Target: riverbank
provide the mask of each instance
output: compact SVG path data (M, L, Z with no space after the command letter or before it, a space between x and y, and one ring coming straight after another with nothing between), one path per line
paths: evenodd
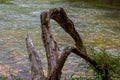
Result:
M63 7L72 21L74 22L76 29L80 34L86 46L91 46L94 48L103 48L107 50L109 52L115 54L119 54L120 52L120 48L119 50L120 44L120 16L120 12L119 10L111 9L100 9L93 7L87 5L83 3L63 2L65 3L61 2L63 0L5 0L7 1L1 4L0 5L0 55L0 75L5 75L6 77L9 73L13 73L22 78L25 78L25 80L31 80L26 77L30 78L29 69L29 65L28 56L25 44L25 36L28 32L30 33L36 47L39 52L41 52L40 56L44 63L45 61L45 51L42 43L41 36L40 23L39 16L41 12L48 10L55 7ZM74 73L79 75L82 76L88 76L90 75L86 75L87 70L89 67L85 65L85 61L80 58L80 60L79 60L75 58L79 58L74 55L71 55L67 61L65 65L65 69L62 71L65 71L65 76L69 76ZM51 26L52 26L55 37L59 43L59 47L63 48L70 45L74 45L74 43L72 39L66 34L64 34L65 32L53 21L51 21ZM80 66L79 68L77 65L82 62L83 62ZM92 71L89 72L92 73ZM71 70L73 69L74 71ZM81 74L78 73L80 72Z
M67 0L65 1L72 2L82 2L87 3L87 4L97 8L108 9L120 9L120 0ZM63 0L63 1L64 1L65 0Z

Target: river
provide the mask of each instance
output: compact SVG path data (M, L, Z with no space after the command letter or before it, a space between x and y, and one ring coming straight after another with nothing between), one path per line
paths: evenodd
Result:
M72 21L74 22L76 29L80 34L86 47L91 47L97 49L102 48L112 54L119 55L120 53L120 10L112 9L100 9L96 8L84 3L71 2L67 2L59 0L7 0L3 1L0 5L0 75L8 76L12 74L25 78L25 80L30 80L29 68L29 64L27 52L25 42L25 37L27 33L30 33L34 43L36 47L39 51L41 54L39 55L43 57L42 61L44 62L45 61L46 63L45 55L44 46L43 48L41 37L40 20L39 16L41 12L57 7L63 7ZM59 44L59 46L62 50L65 46L71 45L75 45L73 41L68 34L67 34L60 28L58 24L53 21L51 21L52 31L54 34ZM74 74L72 73L78 72L76 71L81 69L76 69L78 64L80 63L81 59L77 60L74 58L78 56L72 55L74 56L70 56L68 62L65 64L69 65L68 67L63 70L67 70L66 71L64 75L66 76L69 73ZM69 70L69 69L73 69L75 71L73 71ZM83 74L86 72L82 73L82 72L78 74ZM77 66L75 67L73 68L73 66Z

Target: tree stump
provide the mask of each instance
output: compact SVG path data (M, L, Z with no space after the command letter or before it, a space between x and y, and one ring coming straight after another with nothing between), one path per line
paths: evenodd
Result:
M72 52L84 59L87 62L97 71L102 74L103 74L103 70L100 69L102 68L99 68L95 60L91 59L87 54L86 50L84 46L81 38L78 32L76 31L73 23L69 18L65 12L63 8L53 8L55 9L51 9L48 11L42 12L40 16L41 23L42 37L43 42L46 52L47 59L48 63L48 75L46 78L43 72L42 64L39 56L38 55L37 51L34 46L29 34L28 34L26 38L26 42L29 58L31 65L31 72L32 80L60 80L62 72L62 69L67 58L71 52ZM52 19L56 21L64 31L70 35L75 42L75 45L73 46L69 46L64 49L61 55L59 54L58 50L58 46L57 42L52 34L51 29L50 23L50 19Z

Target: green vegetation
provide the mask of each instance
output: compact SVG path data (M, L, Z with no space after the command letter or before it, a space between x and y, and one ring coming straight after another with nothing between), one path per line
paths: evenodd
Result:
M66 1L75 2L85 2L93 6L95 6L99 8L113 8L120 9L120 0L68 0Z
M3 80L7 80L7 77L1 76L0 75L0 80L2 79Z
M13 1L11 0L0 0L0 4L13 4L9 1Z
M108 75L111 80L118 80L118 79L120 76L120 56L116 56L112 55L111 54L106 52L105 50L97 51L93 49L91 49L91 52L90 57L96 61L99 65L100 66L97 66L102 68L102 70L107 70L109 75ZM104 75L98 74L100 73L95 71L97 70L92 69L94 70L94 74L93 77L89 78L86 78L86 79L82 77L82 76L78 78L74 78L72 74L71 76L71 80L104 80L101 78L107 74L105 72ZM25 80L12 74L9 76L14 80ZM8 80L8 78L3 76L0 76L0 79L4 80Z
M96 79L92 79L91 77L90 79L85 79L81 77L80 78L72 78L71 80L96 80ZM98 79L97 79L98 80Z
M99 67L103 68L101 69L105 71L103 75L102 75L95 71L95 74L96 78L101 79L103 76L108 75L108 77L112 78L111 79L115 78L120 77L119 74L120 76L120 57L118 56L110 55L112 54L108 53L104 50L102 50L99 52L95 50L92 50L92 54L90 55L91 57L92 58L98 63Z
M104 50L99 51L99 52L95 50L92 49L91 51L93 52L90 54L90 57L96 61L99 65L98 67L101 67L103 71L104 69L105 71L103 75L99 74L100 73L95 71L97 70L92 69L94 70L94 74L92 78L86 79L82 78L84 77L76 78L71 77L71 80L103 80L103 77L105 77L105 75L108 75L109 79L112 80L118 80L120 76L120 56L116 56L112 55L109 53L108 53ZM107 70L107 74L106 72Z
M12 74L10 76L12 80L25 80ZM0 80L10 80L8 78L4 76L0 76Z

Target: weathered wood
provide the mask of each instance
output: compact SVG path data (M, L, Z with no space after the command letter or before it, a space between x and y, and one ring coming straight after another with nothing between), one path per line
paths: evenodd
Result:
M49 10L51 19L55 20L60 26L60 27L64 28L62 29L64 30L74 39L76 47L81 51L85 53L87 53L85 48L83 44L83 42L79 34L75 29L74 24L69 18L63 8L53 8L55 9L51 9L50 12Z
M41 61L35 48L29 35L27 35L26 42L27 47L29 56L29 59L31 63L31 70L32 80L60 80L62 72L62 69L67 58L71 52L72 52L84 59L87 62L97 71L101 74L104 74L104 70L99 67L96 61L90 58L87 54L87 52L84 46L81 38L77 31L76 31L73 23L69 18L65 12L63 8L55 8L48 11L41 13L40 17L41 21L42 38L46 53L48 64L48 75L49 76L45 77L43 72L42 65ZM75 43L75 47L73 46L69 46L64 49L62 54L60 55L58 51L58 45L53 35L52 35L50 23L50 19L52 19L56 21L62 28L64 30L74 39Z
M45 78L43 71L42 64L39 56L37 51L34 46L29 34L27 34L26 39L26 46L28 51L29 59L31 67L31 74L32 80L44 80Z
M82 58L92 66L95 70L101 72L99 73L103 73L104 72L100 69L99 68L96 61L90 58L87 54L87 52L84 46L81 38L79 34L76 30L74 26L74 24L69 18L63 8L53 8L55 9L51 9L49 12L51 20L52 19L56 21L60 26L60 28L61 26L63 30L64 30L74 39L76 48L78 49L72 51L76 52L74 53L76 54Z
M48 63L48 75L50 75L50 74L56 66L58 61L58 47L57 43L54 38L51 32L50 21L50 17L48 12L43 12L42 14L41 12L41 15L40 19L41 17L41 22L42 36L43 43L46 50L46 52Z
M97 71L101 71L97 66L97 65L96 61L92 60L86 53L86 51L81 38L80 37L78 33L75 29L73 22L69 19L65 12L62 8L57 9L57 8L53 9L52 9L48 12L43 12L41 15L41 20L42 36L43 42L46 49L46 53L48 61L48 64L49 80L60 80L61 72L62 69L66 60L66 59L70 53L71 52L73 52L84 59L85 59L85 61L91 64ZM51 18L58 22L63 29L73 38L76 43L75 46L76 44L77 49L73 48L74 47L64 49L64 52L60 55L63 56L58 59L58 49L57 42L53 39L53 35L52 35L50 27L50 18Z
M62 53L60 57L59 58L58 63L55 68L54 70L49 77L49 80L60 80L62 72L62 69L67 58L72 51L73 50L76 48L73 46L69 46L65 48Z

